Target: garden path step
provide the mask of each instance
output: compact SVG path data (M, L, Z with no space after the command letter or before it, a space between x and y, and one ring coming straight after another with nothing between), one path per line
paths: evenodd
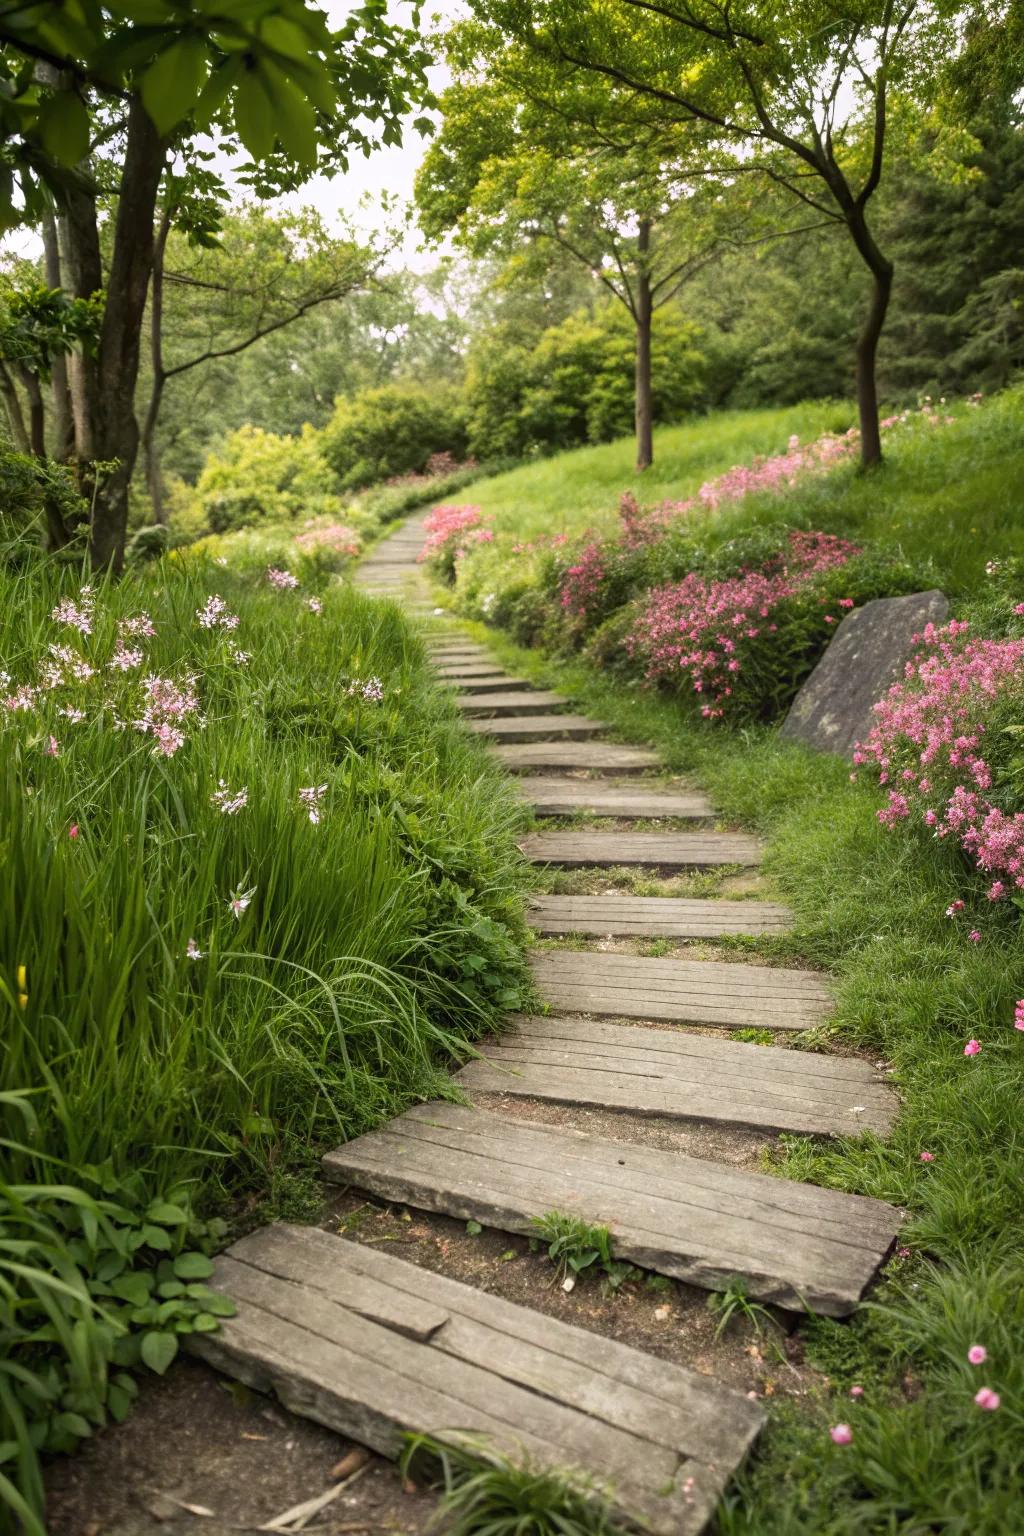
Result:
M532 695L533 686L528 680L515 678L499 670L467 678L459 676L449 676L442 672L438 674L440 682L462 693L473 695L513 692L525 692Z
M496 678L505 678L511 676L498 664L472 662L463 664L449 664L438 666L435 670L439 678L446 682L462 685L474 685ZM528 686L525 682L522 686Z
M661 767L660 759L654 752L628 745L593 742L569 745L552 742L499 745L492 748L493 755L511 772L524 774L555 769L584 769L601 774L637 774Z
M538 895L531 898L527 916L530 926L540 934L553 935L575 933L599 936L696 939L735 935L755 935L788 931L793 915L783 906L761 901L642 897L611 893L604 895Z
M604 1023L588 1019L547 1016L519 1018L513 1031L481 1047L482 1056L459 1071L456 1081L467 1089L657 1116L821 1135L854 1135L868 1129L884 1136L891 1128L897 1107L893 1093L869 1064L860 1060L735 1042L679 1031Z
M757 840L745 834L708 831L681 832L588 830L584 829L543 831L526 836L520 845L525 856L535 863L571 867L636 865L664 870L735 865L752 866L760 862L761 848Z
M654 1536L697 1536L764 1421L759 1406L693 1372L319 1229L278 1224L242 1238L217 1260L212 1283L235 1299L239 1312L215 1334L192 1336L194 1352L259 1390L274 1389L284 1405L395 1458L407 1430L451 1440L483 1437L499 1452L555 1469L574 1468L605 1489L625 1517L643 1519Z
M538 992L553 1009L602 1017L682 1022L736 1029L806 1030L825 1022L834 1004L819 975L801 970L677 958L651 958L613 952L552 950L533 953L530 965Z
M537 715L521 714L514 717L499 719L469 720L465 722L468 729L493 738L500 743L525 743L564 740L582 740L606 731L608 727L606 723L575 715Z
M531 803L536 814L542 816L562 816L585 810L604 817L681 818L705 819L714 817L714 809L707 797L695 790L613 784L565 775L561 776L531 776L522 780L519 785L520 795Z
M538 690L534 691L513 689L503 692L496 692L491 694L469 693L462 694L453 702L466 718L504 718L561 711L570 706L571 700L554 692Z
M498 1116L472 1107L439 1101L415 1108L380 1130L356 1138L323 1158L324 1175L335 1182L352 1183L381 1197L530 1235L534 1219L556 1209L609 1228L617 1257L706 1288L723 1289L742 1276L752 1297L785 1307L841 1316L853 1310L890 1248L900 1223L900 1213L882 1202L737 1169L679 1154Z

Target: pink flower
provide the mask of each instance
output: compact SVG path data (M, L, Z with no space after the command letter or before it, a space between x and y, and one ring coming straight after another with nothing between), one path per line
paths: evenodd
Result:
M46 755L56 757L60 755L60 746L56 737L51 734L48 738L47 744L44 750Z
M306 606L308 610L315 615L320 615L323 610L323 605L321 600L314 596L307 599Z
M1020 1031L1024 1031L1024 999L1016 1001L1015 1007L1014 1028Z
M247 909L255 892L255 887L247 891L235 890L229 902L229 907L232 914L239 921Z
M236 793L231 790L223 779L218 779L219 788L210 795L210 803L224 815L233 816L246 807L248 800L248 792L246 786Z
M205 607L196 611L196 616L199 626L205 629L214 629L219 628L230 631L236 629L240 622L238 616L229 612L225 600L215 593L208 598Z
M987 1351L984 1345L976 1344L968 1348L967 1357L968 1361L973 1365L979 1365L985 1362L987 1358Z
M951 918L963 910L965 904L963 900L957 898L946 910L945 915Z
M851 1428L848 1424L840 1423L831 1427L829 1431L832 1441L837 1445L844 1446L850 1444L853 1438L853 1433Z
M932 1163L935 1159L935 1155L928 1151L922 1151L919 1155L919 1161L923 1163Z
M982 935L980 931L976 929L971 929L967 936L970 941L974 943L980 942L982 938Z
M1015 615L1024 615L1024 603L1019 603L1014 606L1013 611Z
M981 1043L976 1039L972 1038L965 1045L963 1052L964 1056L973 1057L980 1053L982 1049Z
M204 953L199 948L194 938L190 938L187 944L186 951L186 957L194 961L204 958Z
M266 577L269 583L277 590L287 590L297 588L299 584L298 580L289 570L272 567L268 567Z
M329 786L325 784L311 786L300 788L298 792L300 804L307 810L309 821L314 824L319 824L321 817L321 801Z
M75 823L68 828L68 837L72 840L76 840L80 834L79 824Z
M996 880L990 887L986 895L990 901L998 901L1003 897L1005 890L1005 886L1003 882Z
M1001 1404L1000 1396L992 1389L988 1387L981 1387L974 1397L974 1402L981 1410L992 1411L998 1410Z
M896 1257L904 1261L912 1256L912 1249L907 1246L899 1246L896 1251Z
M858 1399L864 1396L864 1388L860 1385L853 1385L850 1389L849 1396L854 1399Z

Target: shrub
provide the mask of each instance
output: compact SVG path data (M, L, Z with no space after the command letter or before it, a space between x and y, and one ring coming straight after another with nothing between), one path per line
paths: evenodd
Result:
M917 827L957 848L988 882L988 898L995 902L1009 896L1024 908L1024 723L1024 603L1005 602L1005 623L1015 633L999 638L972 636L969 622L953 620L944 627L926 626L918 654L908 666L905 680L894 685L875 707L876 723L855 752L855 764L870 765L887 791L887 803L877 816L886 827Z
M351 397L338 399L332 416L322 433L323 454L344 487L352 489L372 485L394 476L425 473L432 458L443 454L446 465L465 456L464 409L454 392L407 385L389 384L359 391Z
M0 449L0 556L7 560L20 559L38 549L45 539L47 505L51 506L59 519L66 527L84 534L88 519L88 507L78 492L72 472L64 464Z
M429 563L441 578L450 582L454 580L456 565L473 545L493 542L494 532L485 525L479 507L467 505L463 506L437 506L428 514L423 523L428 536L417 561Z
M280 436L249 424L229 434L208 458L195 491L208 531L221 533L263 522L286 522L294 519L319 516L344 521L344 504L321 445L321 435L307 424L298 437Z

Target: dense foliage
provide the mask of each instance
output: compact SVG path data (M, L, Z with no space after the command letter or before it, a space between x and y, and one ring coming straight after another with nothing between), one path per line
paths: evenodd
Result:
M0 1121L9 1145L0 1208L4 1241L27 1242L42 1279L14 1280L21 1318L33 1317L26 1295L47 1300L56 1328L49 1342L21 1321L8 1337L9 1373L31 1367L57 1389L16 1395L25 1429L7 1419L0 1440L24 1496L38 1505L32 1446L65 1443L122 1406L123 1380L105 1375L104 1360L131 1363L115 1334L154 1330L148 1287L158 1284L171 1331L185 1332L203 1295L181 1288L203 1277L201 1257L153 1280L118 1278L183 1251L191 1204L208 1208L214 1193L262 1188L296 1150L358 1132L442 1084L442 1064L522 996L515 803L431 683L421 648L393 607L376 607L342 589L315 590L281 567L242 577L194 558L169 556L139 576L93 590L46 564L3 577L0 797L7 826L0 987L7 1016L0 1055ZM65 1341L77 1317L90 1332L95 1299L132 1302L100 1330L87 1367ZM30 1197L28 1183L69 1187Z
M358 489L404 474L423 473L434 454L445 454L456 460L465 457L465 427L459 399L446 391L409 385L384 385L358 392L350 399L340 399L322 434L323 453L343 488Z

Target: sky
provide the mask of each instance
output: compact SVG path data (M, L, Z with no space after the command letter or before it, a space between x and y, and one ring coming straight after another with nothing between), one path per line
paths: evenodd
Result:
M410 126L401 146L378 149L368 157L353 156L347 174L329 181L314 177L300 192L279 201L284 206L315 206L331 225L340 216L359 232L368 234L380 224L379 197L382 191L404 203L411 201L415 174L429 141ZM463 0L425 0L422 26L425 33L467 14ZM421 238L413 228L395 257L397 264L424 271L436 263L437 254L421 249ZM0 248L4 255L37 258L41 253L41 243L33 231L19 230L3 237ZM322 5L332 25L338 26L355 7L349 0L328 0ZM442 63L430 70L430 82L435 92L443 89L449 77ZM389 15L396 20L408 19L408 0L390 0Z

